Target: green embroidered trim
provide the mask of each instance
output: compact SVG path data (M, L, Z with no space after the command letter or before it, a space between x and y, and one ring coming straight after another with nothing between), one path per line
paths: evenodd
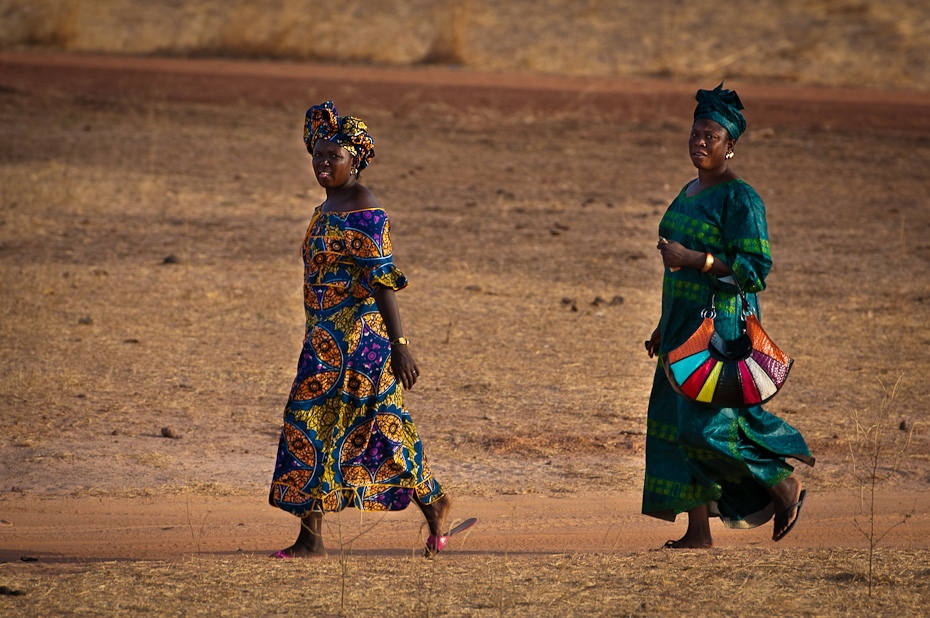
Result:
M737 299L737 295L725 295L718 292L715 298L715 306L718 316L726 316L733 317L737 316L741 304Z
M647 436L672 442L677 442L678 433L678 429L677 425L663 423L653 420L647 420Z
M737 239L731 242L731 246L737 249L738 252L743 253L748 253L759 254L767 256L771 255L771 247L769 239L749 238L745 239Z
M717 499L719 495L719 488L706 488L693 484L682 484L681 482L652 476L647 474L644 481L644 490L654 494L674 498L698 505Z
M723 238L721 229L705 221L676 212L667 212L663 218L661 226L687 237L696 238L700 240L707 245L712 246L720 246Z
M706 282L703 283L665 277L663 283L663 293L668 296L675 298L682 298L699 304L707 301L708 288Z

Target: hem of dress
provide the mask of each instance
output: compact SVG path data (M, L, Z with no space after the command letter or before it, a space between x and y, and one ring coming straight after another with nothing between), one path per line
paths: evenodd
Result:
M655 511L648 512L644 510L641 514L648 516L670 522L674 522L676 520L678 513L673 510L669 510Z
M365 508L365 501L360 498L361 493L367 486L337 488L327 493L321 498L312 498L304 503L296 504L292 507L277 501L274 497L275 486L280 483L272 483L271 489L269 493L269 504L299 517L304 517L312 513L337 513L349 508L354 508L364 512L397 512L405 510L413 501L417 501L424 505L432 504L446 495L440 484L431 477L414 487L398 484L377 484L382 487L411 490L414 494L411 501L399 508ZM338 502L341 506L335 509L324 509L322 505L327 497L342 493L344 498ZM437 485L438 491L427 492L424 496L420 495L418 488L431 483Z
M643 508L643 514L667 521L674 522L679 514L686 513L691 510L706 505L711 505L709 517L720 517L719 512L716 507L716 500L707 500L705 501L695 501L687 503L683 503L683 506L653 511L647 511Z
M709 517L714 518L719 518L725 527L731 529L750 529L758 527L770 521L774 515L774 506L771 502L764 508L741 519L733 519L724 517L719 513L716 502L712 502L708 504L709 510ZM686 513L688 509L680 511L669 509L648 512L644 510L641 514L665 521L671 522L675 522L679 514Z

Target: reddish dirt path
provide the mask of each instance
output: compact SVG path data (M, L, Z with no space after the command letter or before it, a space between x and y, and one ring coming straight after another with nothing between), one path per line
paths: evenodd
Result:
M173 496L125 499L91 497L44 499L27 496L0 501L0 518L12 525L0 525L0 561L15 561L26 555L47 562L78 560L149 559L175 559L194 553L226 554L239 552L265 554L288 544L296 533L296 519L267 505L258 497ZM466 537L453 543L452 549L497 553L612 552L658 548L669 538L676 538L684 532L684 518L672 524L639 515L639 493L627 492L619 494L586 493L583 497L557 498L526 496L465 497L457 502L453 516L477 516L481 522ZM716 542L720 548L866 548L868 542L856 528L852 513L858 513L858 500L851 490L811 494L805 504L799 524L787 539L777 544L771 541L771 524L749 531L725 529L719 522L711 522ZM422 544L419 512L412 510L384 515L351 510L325 519L325 544L337 553L342 539L356 537L361 526L369 531L351 544L353 553L364 555L402 554L416 551ZM894 494L893 503L881 494L876 528L882 533L904 519L905 512L915 513L883 539L880 547L906 549L930 549L930 491ZM858 522L866 526L868 519L859 513Z
M346 67L278 62L204 60L0 52L0 88L22 91L48 90L91 99L148 99L210 103L247 103L273 107L291 99L314 100L313 92L322 91L350 106L358 100L402 116L438 106L461 109L490 108L502 113L537 117L549 114L595 113L602 117L633 118L645 123L689 117L695 84L654 81L625 81L547 76L482 74L435 67L420 69ZM739 84L740 92L753 101L753 120L758 127L892 131L930 134L930 93Z

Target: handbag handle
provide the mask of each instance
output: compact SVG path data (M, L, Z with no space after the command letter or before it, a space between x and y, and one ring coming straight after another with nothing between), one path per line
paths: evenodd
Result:
M749 303L745 293L735 276L733 276L733 283L737 288L742 305L742 309L739 314L743 321L750 316L754 314L754 310ZM716 315L715 299L716 293L714 288L711 284L710 289L711 291L707 306L701 312L702 318L709 318L714 319Z

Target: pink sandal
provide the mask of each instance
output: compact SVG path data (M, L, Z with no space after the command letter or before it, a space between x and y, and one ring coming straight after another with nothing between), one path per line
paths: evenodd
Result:
M433 557L444 549L452 536L465 531L473 527L478 522L477 518L469 518L451 529L446 535L437 537L433 535L429 535L426 544L424 556L428 558Z

